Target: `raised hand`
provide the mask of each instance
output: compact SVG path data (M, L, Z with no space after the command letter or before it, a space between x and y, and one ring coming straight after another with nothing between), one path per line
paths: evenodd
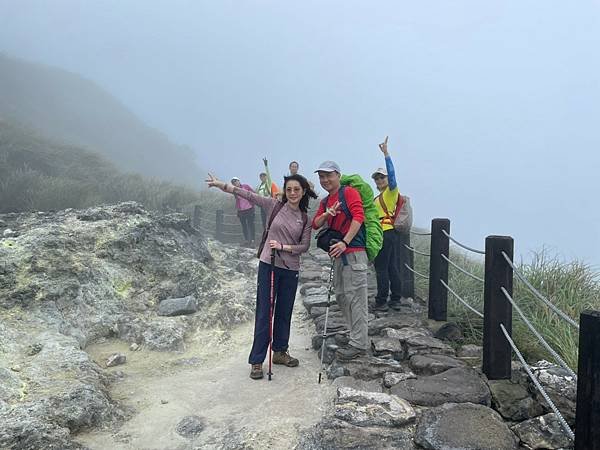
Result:
M217 177L210 173L208 173L208 177L205 181L207 182L208 187L216 187L222 190L224 190L225 186L225 183L217 179Z
M331 206L326 208L326 209L325 213L333 217L335 217L340 211L341 206L341 202L337 201Z
M268 161L266 157L265 157L262 159L265 167L269 166L268 165Z
M388 141L388 136L386 136L384 142L379 144L379 147L380 149L386 157L388 154L388 147L387 149Z

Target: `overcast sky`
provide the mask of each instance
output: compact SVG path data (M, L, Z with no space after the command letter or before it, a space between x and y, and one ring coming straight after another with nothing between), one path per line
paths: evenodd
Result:
M254 185L265 154L271 160L273 174L280 179L292 159L300 160L301 172L310 173L323 159L335 159L346 173L359 173L366 177L384 161L376 145L388 134L401 190L412 197L416 224L427 228L432 217L450 217L453 235L470 245L483 249L486 234L507 234L515 237L515 253L524 257L544 247L569 259L576 257L600 265L600 212L598 207L600 158L600 1L559 2L554 0L484 1L268 1L42 0L0 0L0 52L65 68L96 81L148 123L196 150L200 163L224 179L235 175Z

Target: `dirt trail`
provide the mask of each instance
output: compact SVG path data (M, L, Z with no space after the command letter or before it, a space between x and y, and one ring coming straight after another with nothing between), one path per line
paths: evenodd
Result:
M92 449L260 449L291 449L297 443L299 431L318 422L332 403L333 389L328 381L317 384L319 365L316 353L310 349L311 323L301 318L302 304L297 300L289 352L300 359L300 366L296 368L274 366L273 380L250 380L247 359L252 339L253 323L247 323L229 332L201 332L193 340L184 354L160 353L145 351L130 352L121 341L111 341L87 349L94 359L101 363L106 355L119 350L127 355L129 361L124 365L106 370L125 372L124 380L113 385L111 395L122 404L135 408L136 412L119 430L96 431L79 434L76 440ZM205 418L206 428L193 440L183 438L174 430L179 421L187 415L197 415Z

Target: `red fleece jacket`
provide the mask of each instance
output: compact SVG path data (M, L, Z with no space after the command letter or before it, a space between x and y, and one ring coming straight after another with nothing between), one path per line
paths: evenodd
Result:
M336 216L332 217L328 217L327 223L329 228L339 231L344 235L348 232L352 219L362 224L364 221L364 211L360 194L356 189L348 185L344 189L344 197L352 218L349 220L341 208ZM331 207L335 202L339 201L339 191L328 196L326 207ZM317 229L315 222L316 218L323 214L325 210L323 206L323 202L320 202L317 212L312 222L313 229ZM364 247L352 247L345 250L348 252L364 250Z

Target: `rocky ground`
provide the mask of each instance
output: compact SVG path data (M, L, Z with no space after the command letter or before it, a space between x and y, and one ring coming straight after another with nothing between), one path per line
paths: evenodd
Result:
M335 304L331 309L327 329L324 382L317 384L326 299L329 258L319 250L311 251L304 259L299 300L295 312L290 351L302 361L299 368L276 367L273 381L248 379L247 353L251 342L257 261L252 250L228 246L204 238L182 214L151 214L136 202L79 210L0 215L0 448L21 449L288 449L455 449L570 448L570 443L518 364L514 366L513 380L488 381L479 369L481 348L462 344L460 330L454 325L427 322L424 301L403 298L401 311L371 314L369 324L372 346L368 356L345 364L335 359L334 349L347 344L345 324ZM562 370L542 362L534 369L570 424L574 422L575 384Z
M81 448L72 438L73 434L95 427L114 428L135 413L134 408L111 397L110 387L120 374L107 370L107 365L123 364L127 358L126 352L111 352L102 360L93 360L85 350L115 338L129 351L184 352L190 342L210 338L210 329L219 334L253 317L256 261L251 250L211 245L190 225L187 217L179 214L157 215L148 212L135 202L82 210L67 210L58 212L2 215L0 221L0 448L28 449Z
M335 349L347 344L346 327L339 308L334 304L330 309L324 358L328 365L327 374L337 388L332 413L325 416L318 426L304 436L298 448L302 450L331 449L433 449L440 450L461 449L484 450L517 449L565 449L573 447L547 404L538 393L519 364L514 363L512 380L489 381L481 372L481 348L473 345L463 345L461 331L455 324L428 322L425 301L403 298L401 310L370 314L369 329L371 348L368 355L346 363L335 358ZM328 279L329 263L328 256L317 250L311 252L304 258L301 291L307 315L313 319L317 333L312 340L313 348L320 352L322 341L327 293L324 281ZM574 381L564 369L542 361L532 368L554 402L570 425L574 424L576 390ZM371 303L375 293L375 283L372 272L369 282Z

